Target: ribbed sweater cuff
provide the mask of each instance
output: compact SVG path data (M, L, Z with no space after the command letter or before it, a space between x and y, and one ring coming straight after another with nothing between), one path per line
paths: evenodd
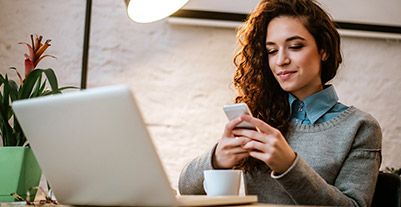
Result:
M284 173L278 174L278 175L274 173L274 171L271 172L271 177L275 179L279 179L283 177L289 173L296 165L299 161L299 157L297 153L296 152L296 157L292 164Z

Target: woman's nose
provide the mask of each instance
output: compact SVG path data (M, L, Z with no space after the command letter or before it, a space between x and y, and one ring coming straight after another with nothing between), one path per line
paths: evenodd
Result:
M278 53L276 61L276 64L279 66L287 65L288 64L291 62L289 57L286 51L284 50L279 50Z

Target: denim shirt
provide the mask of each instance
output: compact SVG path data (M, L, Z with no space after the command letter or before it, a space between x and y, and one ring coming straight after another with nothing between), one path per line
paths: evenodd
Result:
M325 122L334 118L342 112L346 110L348 107L338 102L338 97L335 91L334 86L330 85L325 85L324 89L306 98L302 101L298 100L293 94L289 94L288 99L291 113L291 117L298 123L310 125L321 123Z

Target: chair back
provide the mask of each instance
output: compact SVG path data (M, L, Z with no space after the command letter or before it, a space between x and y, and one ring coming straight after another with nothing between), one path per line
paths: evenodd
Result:
M400 197L401 191L401 181L400 176L390 173L379 172L378 178L375 190L374 196L372 200L372 207L401 207L401 201Z

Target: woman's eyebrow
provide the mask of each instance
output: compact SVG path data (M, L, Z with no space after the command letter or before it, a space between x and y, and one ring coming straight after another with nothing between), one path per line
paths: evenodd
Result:
M293 35L295 36L292 36L286 39L285 42L289 42L295 40L300 40L305 41L305 38L302 37L297 35ZM266 46L276 45L274 44L277 44L271 41L267 41L266 44Z
M296 35L294 36L292 36L286 39L286 42L294 40L304 40L306 39L300 36Z

